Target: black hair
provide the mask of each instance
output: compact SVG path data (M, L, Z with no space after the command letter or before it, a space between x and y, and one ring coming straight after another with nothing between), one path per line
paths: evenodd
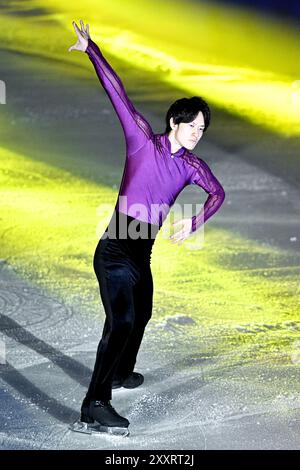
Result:
M174 124L178 124L181 122L187 123L193 121L200 111L203 113L204 121L204 132L208 128L210 121L211 114L210 109L207 103L200 96L194 96L190 98L182 98L174 102L170 107L167 112L165 120L166 120L166 128L165 133L168 133L172 130L170 126L170 120L172 116L173 118Z

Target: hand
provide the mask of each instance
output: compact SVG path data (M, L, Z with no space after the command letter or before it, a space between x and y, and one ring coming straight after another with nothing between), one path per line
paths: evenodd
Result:
M179 224L183 224L183 226L181 230L171 236L170 235L170 240L175 240L171 242L174 243L179 242L178 245L181 245L186 238L191 234L192 225L192 221L191 217L186 219L182 219L173 223L172 226L178 225Z
M86 29L84 29L84 24L82 20L80 20L81 25L81 29L78 28L77 24L73 21L72 23L76 32L78 39L75 45L71 46L68 50L70 53L72 50L76 50L84 52L88 46L88 38L90 38L89 31L89 26L90 25L86 24Z

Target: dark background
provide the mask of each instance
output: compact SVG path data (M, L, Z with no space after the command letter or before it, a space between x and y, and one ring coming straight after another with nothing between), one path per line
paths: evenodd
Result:
M264 11L268 13L272 13L282 17L294 18L296 20L300 21L300 0L222 0L219 2L228 4L229 3L239 5L244 5L248 7L259 10Z

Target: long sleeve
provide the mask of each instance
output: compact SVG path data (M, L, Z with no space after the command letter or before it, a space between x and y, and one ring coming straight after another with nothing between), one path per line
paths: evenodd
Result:
M117 114L122 126L125 136L128 156L136 152L152 137L153 133L149 124L143 116L137 111L127 95L123 85L120 79L116 73L105 59L96 43L94 43L89 37L86 52L94 66L98 77L110 100Z
M192 179L191 184L195 184L199 186L205 190L209 195L204 204L200 212L192 217L192 232L196 231L203 224L219 209L223 202L225 198L225 192L221 184L213 174L208 165L201 159L197 156L197 167Z

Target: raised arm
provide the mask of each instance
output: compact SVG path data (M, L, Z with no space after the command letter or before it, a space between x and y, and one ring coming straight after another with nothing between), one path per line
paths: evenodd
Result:
M81 41L81 36L83 39L82 49L77 49L86 52L94 66L96 72L100 82L105 90L120 120L125 136L128 155L135 153L150 139L153 134L151 127L144 117L137 111L127 95L124 87L119 77L106 60L96 43L91 40L88 27L84 30L83 22L81 20L81 31L73 21L73 24L78 37L78 41Z
M199 186L205 190L209 194L202 208L199 213L192 217L192 232L196 231L205 222L219 209L223 202L225 198L225 192L221 184L213 174L208 165L201 159L197 157L198 163L191 181L191 184L195 184Z

